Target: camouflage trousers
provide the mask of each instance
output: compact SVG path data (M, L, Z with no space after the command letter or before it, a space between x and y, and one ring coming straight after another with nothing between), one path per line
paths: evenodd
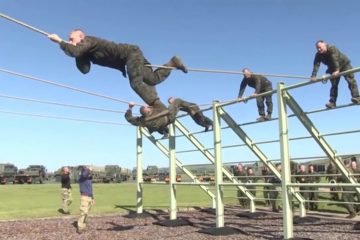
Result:
M77 222L77 226L78 230L82 230L86 228L88 214L93 204L93 200L91 197L85 196L81 196L80 201L80 216Z
M131 88L149 105L153 105L155 101L159 100L159 98L155 86L156 85L162 82L170 75L171 69L159 68L154 71L149 67L144 66L145 61L142 52L139 50L134 52L128 57L127 66L127 71L129 78ZM159 102L163 108L166 106Z
M344 76L344 77L348 84L348 87L350 91L352 97L357 98L359 97L359 92L356 80L353 73L345 75ZM330 93L330 102L336 103L338 95L338 87L340 79L340 77L338 77L330 79L331 84ZM352 65L348 64L347 65L341 68L340 71L340 72L352 69ZM333 71L334 73L333 69L329 69L325 72L331 74Z
M72 201L72 194L71 189L63 188L61 189L62 203L62 208L64 212L69 212L69 206L71 205Z

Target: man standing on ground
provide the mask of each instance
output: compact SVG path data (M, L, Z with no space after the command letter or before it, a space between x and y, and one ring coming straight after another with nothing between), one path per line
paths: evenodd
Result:
M71 184L70 181L71 181L70 176L70 169L67 167L63 167L61 177L61 187L62 205L62 209L61 207L58 211L63 214L70 214L69 208L70 204L71 206L72 200Z
M85 166L82 166L80 170L79 180L80 194L80 216L77 222L77 232L80 234L85 231L88 215L91 208L95 203L95 200L93 195L92 182L92 178L91 169Z

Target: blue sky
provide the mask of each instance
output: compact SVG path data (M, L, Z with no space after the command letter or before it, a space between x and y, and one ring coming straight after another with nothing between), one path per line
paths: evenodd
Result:
M255 72L309 76L311 72L316 40L323 39L341 49L351 60L354 67L360 66L360 36L358 30L360 2L354 0L330 1L320 0L287 1L281 0L234 0L220 1L190 0L176 1L152 0L148 1L128 0L46 1L2 0L0 4L1 12L50 33L56 33L66 40L69 30L76 28L82 28L87 34L119 42L139 45L150 62L154 64L164 64L174 55L179 55L189 67L228 70L240 70L247 66ZM95 165L116 164L130 168L135 167L135 126L101 124L12 115L0 112L1 130L1 141L0 162L11 162L21 168L31 164L45 164L50 171L65 165L91 164ZM77 70L73 59L65 55L58 46L40 34L1 18L0 25L2 40L0 47L0 68L25 74L98 93L127 101L142 102L129 86L128 79L123 78L119 71L94 65L89 74L83 75ZM210 104L214 100L227 100L236 98L242 75L234 75L191 72L187 75L175 70L166 81L157 87L159 95L164 101L171 95L201 104ZM6 95L123 111L128 108L125 104L25 79L0 72L1 95ZM68 108L1 98L0 110L111 122L126 123L123 114ZM313 115L312 119L322 133L358 129L359 107L345 109ZM330 86L318 83L291 92L305 111L322 108L328 100ZM264 141L278 138L278 123L272 122L243 127L255 141ZM359 133L340 137L329 137L328 140L340 154L358 153ZM255 100L226 108L238 123L253 121L257 116ZM313 141L302 141L290 144L292 157L324 155ZM144 149L144 165L153 164L166 167L168 163L161 153L145 140ZM224 150L224 160L229 162L255 160L254 156L245 148ZM194 153L178 154L179 159L185 163L208 163L201 155ZM346 83L342 79L339 89L338 105L349 103L350 95ZM307 135L302 126L295 120L289 120L289 131L290 137ZM280 157L278 145L260 145L265 154L271 158ZM224 131L224 144L241 144L240 140L232 133ZM277 82L282 81L289 85L303 81L296 79L269 78L275 87ZM198 136L208 148L212 146L212 132ZM194 149L180 137L177 145L179 149ZM187 127L194 131L203 130L187 119L183 119ZM274 116L277 116L277 101L274 95ZM254 90L247 88L245 95L250 95ZM326 70L322 66L319 76ZM209 117L213 112L206 112Z

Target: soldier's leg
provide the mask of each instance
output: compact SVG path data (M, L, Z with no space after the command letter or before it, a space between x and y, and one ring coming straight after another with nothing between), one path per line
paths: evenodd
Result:
M66 188L62 188L61 190L62 202L62 213L64 213L68 212L68 204L67 204L69 196L68 197L68 192Z
M338 93L338 88L340 77L336 77L338 78L334 78L330 79L331 84L330 93L330 98L329 102L335 104L337 99Z
M91 198L87 196L81 196L80 201L80 216L77 222L77 225L78 231L81 231L85 229L86 228L87 216L91 206Z
M133 54L129 59L127 63L127 70L129 77L130 85L135 92L149 105L152 106L156 103L155 102L163 107L165 107L165 106L159 99L158 95L154 86L150 86L144 82L144 71L143 73L144 65L144 60L141 54Z
M171 69L163 68L159 68L154 71L153 71L151 67L144 67L143 70L144 78L144 82L149 85L152 86L154 86L162 82L167 79L171 72Z
M354 77L354 74L351 74L344 76L348 84L348 87L351 93L353 103L359 103L360 101L359 92L356 80Z
M273 110L273 108L272 95L269 95L265 96L265 102L267 107L267 111L268 115L271 115Z
M68 189L68 194L67 205L68 209L69 207L72 203L73 198L72 197L72 190L70 189Z
M264 101L264 97L258 97L256 98L258 110L260 116L265 116Z
M351 202L354 202L354 198L352 193L343 193L343 201L346 202L345 205L346 209L348 210L349 214L353 214L355 213L354 204Z

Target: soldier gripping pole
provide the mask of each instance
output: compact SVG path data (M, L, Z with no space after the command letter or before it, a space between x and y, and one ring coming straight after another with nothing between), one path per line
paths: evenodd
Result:
M30 29L34 31L42 34L46 36L50 35L50 34L37 28L36 28L25 23L10 17L11 16L8 16L4 14L0 13L0 16L8 20L16 23L20 25Z

